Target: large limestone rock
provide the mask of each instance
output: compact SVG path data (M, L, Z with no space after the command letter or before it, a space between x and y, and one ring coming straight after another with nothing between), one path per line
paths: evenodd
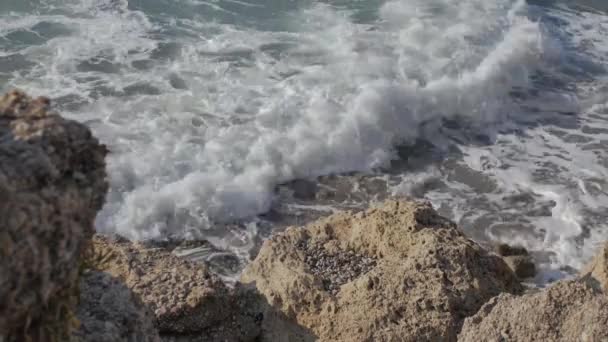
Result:
M608 242L601 248L600 248L598 253L590 263L585 267L581 273L582 276L587 277L591 277L593 282L596 282L608 295Z
M205 264L192 262L178 257L160 248L151 248L124 240L96 236L93 241L93 253L91 267L106 272L119 279L152 311L156 325L162 335L183 335L206 336L206 341L242 340L233 336L241 336L243 340L251 340L258 335L259 327L253 322L254 318L241 315L237 296L218 278L210 272ZM230 337L226 337L226 331L230 332ZM193 340L189 337L185 340Z
M494 341L558 341L569 342L576 341L585 342L608 341L608 298L600 292L586 280L559 282L547 290L521 296L516 296L504 294L492 299L480 309L478 313L472 317L466 319L459 340L463 342Z
M73 335L72 342L131 342L160 342L160 338L154 325L152 316L147 309L133 293L119 280L106 273L97 271L88 271L81 277L80 294L80 300L77 313L80 324L78 329Z
M21 92L14 91L0 98L0 341L66 341L71 326L78 324L73 314L79 280L79 257L87 240L94 234L93 223L97 211L102 205L107 188L104 159L106 150L84 125L63 118L49 111L49 100L45 98L31 99Z
M452 223L441 217L427 204L419 204L411 202L389 201L380 207L356 214L339 213L303 228L290 228L265 242L257 258L244 271L242 281L256 287L268 304L263 323L263 341L454 341L464 319L473 314L489 299L503 292L520 292L521 288L514 275L500 257L489 254L478 245L464 236Z

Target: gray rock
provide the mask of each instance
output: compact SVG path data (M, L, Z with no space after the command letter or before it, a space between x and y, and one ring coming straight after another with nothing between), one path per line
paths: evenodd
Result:
M576 280L559 282L546 290L519 296L507 294L502 294L490 300L473 316L466 319L458 339L462 342L495 341L561 341L565 342L578 341L608 341L608 298L585 281Z

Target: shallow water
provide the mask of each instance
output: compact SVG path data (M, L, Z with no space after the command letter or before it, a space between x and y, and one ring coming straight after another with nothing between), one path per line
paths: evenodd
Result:
M599 242L608 239L608 97L606 77L608 52L608 6L603 1L427 0L291 1L265 0L7 0L0 2L0 91L19 86L30 93L51 96L61 113L88 124L112 151L108 159L111 189L97 223L98 232L115 232L133 239L205 239L212 243L180 250L192 258L210 260L227 276L235 275L253 254L262 239L290 224L302 224L338 209L359 209L390 196L404 196L429 200L445 215L458 222L469 235L483 243L500 241L521 244L532 251L543 272L534 280L540 284L572 274L592 255Z

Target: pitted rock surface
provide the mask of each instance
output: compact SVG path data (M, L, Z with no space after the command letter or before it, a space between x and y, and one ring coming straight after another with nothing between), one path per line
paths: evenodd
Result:
M333 252L321 244L310 244L305 241L301 241L297 247L305 253L305 261L312 273L321 278L324 289L333 295L336 295L342 285L349 282L370 271L375 266L376 262L374 258L369 257L350 251L345 251L338 248L332 248Z
M441 217L427 204L402 201L388 201L379 207L355 214L339 213L318 221L303 228L290 228L265 242L258 256L243 272L242 281L256 287L271 310L264 314L262 341L455 341L463 320L472 315L489 299L503 292L519 293L523 289L512 272L500 257L491 254L463 235L453 223ZM331 254L338 250L349 251L375 260L375 267L342 284L333 295L327 291L323 281L323 274L312 270L307 259L307 249L301 246L322 246Z
M205 264L192 262L178 257L160 248L151 249L139 244L124 240L95 236L93 246L96 261L94 267L99 270L104 271L123 281L127 287L131 289L152 312L156 321L156 325L161 333L192 333L202 331L222 321L230 314L232 298L228 289L221 280L211 273Z

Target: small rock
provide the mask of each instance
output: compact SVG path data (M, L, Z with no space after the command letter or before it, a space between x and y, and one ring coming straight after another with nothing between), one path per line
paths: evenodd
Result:
M498 244L495 248L496 253L503 257L510 256L520 256L529 255L528 251L523 247L519 246L511 246L507 244L501 243L503 244Z
M534 277L536 274L536 268L534 263L532 259L529 255L513 255L511 256L507 256L503 258L512 271L516 274L518 278L522 279Z

